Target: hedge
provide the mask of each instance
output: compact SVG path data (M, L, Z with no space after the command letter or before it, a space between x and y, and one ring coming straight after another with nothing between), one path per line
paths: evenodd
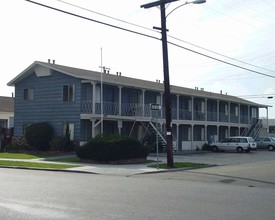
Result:
M93 139L84 145L82 146L76 147L76 155L81 159L88 159L97 161L102 162L114 161L119 160L136 159L145 158L149 155L149 149L138 141L131 139L127 137L115 136L108 136L106 137L97 137Z

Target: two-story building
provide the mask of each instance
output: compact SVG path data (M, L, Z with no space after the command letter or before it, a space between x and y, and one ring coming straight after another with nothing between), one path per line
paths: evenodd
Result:
M14 98L12 97L8 97L0 96L0 127L3 128L11 128L13 127L14 117Z
M8 97L0 96L0 149L2 150L3 147L11 141L11 138L13 134L14 120L14 98L12 97Z
M158 110L151 110L151 104L158 104L164 107L164 86L160 81L154 82L123 76L119 73L114 74L98 72L43 62L36 61L7 84L15 87L15 116L14 121L15 127L14 136L23 136L26 126L38 122L48 122L54 127L56 135L61 136L68 122L72 139L84 142L99 134L102 130L104 134L118 134L130 136L142 141L155 130L160 136L165 128L165 108ZM259 108L266 108L270 107L225 94L208 92L201 89L192 89L176 86L171 86L171 101L173 140L177 150L185 150L201 148L203 144L211 140L220 140L228 136L239 135L254 123L259 122ZM160 126L155 126L157 121Z

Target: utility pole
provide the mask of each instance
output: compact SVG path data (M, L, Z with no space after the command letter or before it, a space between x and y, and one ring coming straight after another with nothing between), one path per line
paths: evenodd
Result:
M166 131L167 153L167 165L169 168L173 168L174 164L173 159L173 147L172 140L171 113L171 100L170 87L169 72L168 53L167 38L166 19L166 15L165 4L173 2L179 0L161 0L154 2L143 5L141 7L146 9L151 7L160 6L161 14L161 28L162 40L163 60L164 82L165 107L166 121Z
M166 19L171 13L180 7L184 5L191 4L201 4L206 2L206 0L199 0L187 1L174 9L166 16L165 5L169 3L175 2L180 0L161 0L153 2L147 4L141 5L141 8L143 8L147 9L153 7L160 6L161 14L161 28L155 28L161 30L162 38L163 59L164 79L165 104L166 118L166 126L167 156L167 166L171 168L174 166L173 161L173 150L172 137L171 116L171 98L170 89L169 74L168 55L167 38Z
M102 137L104 133L104 127L103 129L104 121L104 105L103 100L104 102L103 95L103 73L106 74L104 73L109 73L110 70L111 69L104 66L103 65L103 56L102 47L101 49L101 66L98 67L101 69L100 86L101 84L100 89L101 89L100 94L100 100L101 108L100 106L101 112L101 121L100 119L101 123L100 122L101 126L100 133Z

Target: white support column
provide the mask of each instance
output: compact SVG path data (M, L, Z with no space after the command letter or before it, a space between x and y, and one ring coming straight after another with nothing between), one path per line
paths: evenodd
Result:
M191 100L191 110L192 118L192 122L194 119L194 98L192 95Z
M118 108L119 113L118 111L119 116L121 116L122 102L122 86L117 87L119 88L119 110Z
M204 137L205 135L204 140L206 143L208 139L207 136L207 129L208 131L207 126L205 123L205 132Z
M219 113L220 109L219 106L220 102L221 101L217 100L217 120L219 123L220 119L220 111Z
M176 148L178 152L179 150L179 125L177 122L176 127L176 139L177 137L176 144Z
M191 150L193 150L193 146L194 136L194 126L192 123L191 128Z
M143 89L142 92L142 116L145 116L145 91L147 91Z
M231 103L229 100L228 105L228 120L230 124L231 122Z
M220 141L220 129L219 128L220 126L218 124L217 129L217 134L218 140L216 141Z
M177 120L179 120L179 95L177 93L176 97L177 95L177 111L176 109L177 113L177 117L176 115Z
M250 124L251 120L250 107L250 105L248 105L248 124Z
M92 107L92 113L95 114L96 103L95 105L96 101L96 83L91 83L93 87L93 92L92 96L93 94Z
M269 137L269 124L268 111L268 107L266 107L267 112L266 110L267 120L267 133Z
M95 133L95 121L93 120L91 120L92 124L92 138L95 138L96 134Z
M208 99L206 97L205 99L205 121L209 120L208 119L207 117L208 113L207 108L208 103Z
M238 116L239 118L238 119L239 125L241 121L241 111L240 102L238 105L238 109L239 113L238 111Z

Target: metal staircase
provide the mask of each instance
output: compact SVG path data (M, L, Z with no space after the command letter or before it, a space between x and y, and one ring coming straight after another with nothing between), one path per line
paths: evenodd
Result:
M142 144L143 143L149 142L150 139L153 140L154 143L156 143L156 136L157 134L159 149L163 149L164 152L166 150L166 146L167 142L166 143L165 133L160 125L161 124L155 123L157 122L150 121L149 123L145 124L146 123L141 123L144 128L145 131L141 140Z
M243 130L242 134L240 135L243 136L249 136L253 138L254 139L256 139L257 138L262 127L263 126L262 121L260 118L258 121L257 119L257 122L250 124L250 126Z
M141 140L142 143L146 143L148 140L149 139L155 137L154 142L155 144L156 142L156 134L157 134L159 149L163 149L163 151L166 151L167 143L166 139L166 135L165 128L163 129L161 125L156 122L156 120L152 120L146 124L144 123L142 123L143 128L144 126L145 131ZM173 141L177 140L176 139L176 138L173 134ZM174 146L173 145L173 150L176 151L176 147Z

